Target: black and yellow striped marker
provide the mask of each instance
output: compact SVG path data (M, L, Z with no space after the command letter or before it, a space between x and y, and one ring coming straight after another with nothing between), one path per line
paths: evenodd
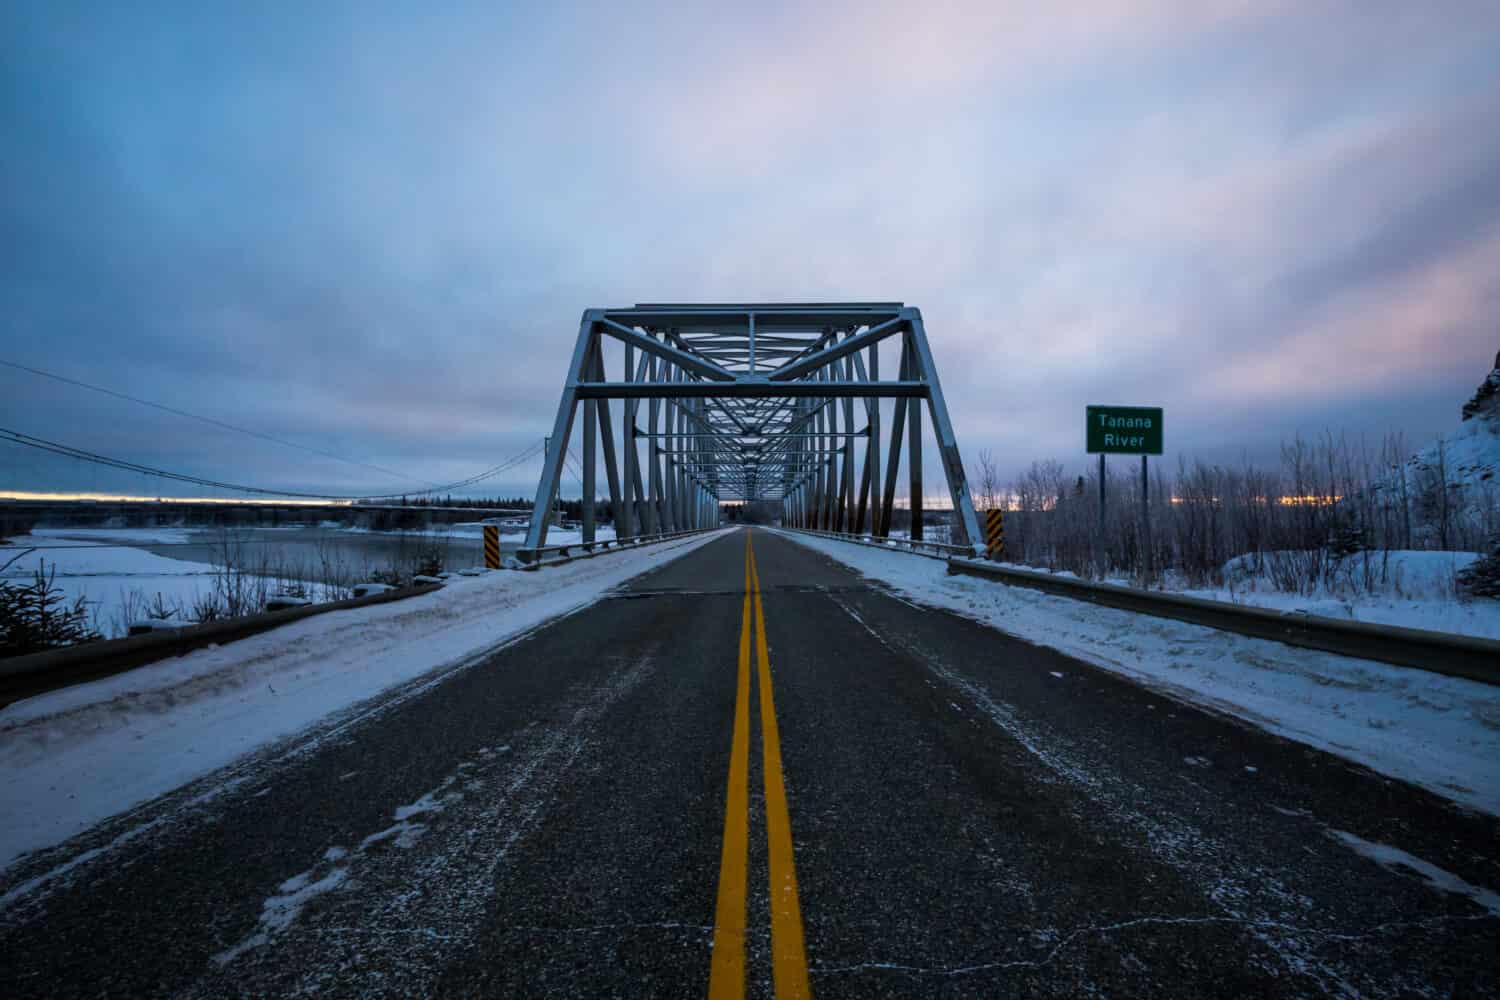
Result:
M483 539L485 566L490 569L501 569L498 526L486 525L483 528Z
M998 559L1004 548L1003 510L999 509L991 509L986 512L985 519L985 532L986 558L993 560Z

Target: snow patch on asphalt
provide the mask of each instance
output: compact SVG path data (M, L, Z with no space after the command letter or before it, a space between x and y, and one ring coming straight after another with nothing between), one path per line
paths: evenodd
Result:
M338 888L347 879L348 869L335 868L316 881L311 880L311 872L304 872L280 884L278 893L264 902L258 931L236 945L213 956L213 960L220 965L227 964L245 952L268 942L271 936L283 930L294 921L308 902L318 896Z
M429 995L452 950L464 946L483 925L502 869L516 843L534 831L554 802L559 784L586 752L600 750L593 734L603 716L651 675L656 665L654 650L631 661L621 660L603 684L575 692L572 703L560 708L561 724L527 726L512 744L477 749L431 790L392 811L393 824L362 838L355 848L329 847L312 867L280 884L263 905L257 927L246 938L215 956L216 967L188 995L219 996L229 991L295 995L317 991L327 970L310 958L329 936L390 970L392 995ZM254 955L252 967L221 968L269 944L276 946ZM315 913L303 913L311 898L336 891ZM412 847L417 837L424 839L421 851L387 850Z
M1500 916L1500 893L1472 884L1433 864L1391 845L1368 841L1346 831L1329 829L1328 834L1359 854L1392 871L1406 869L1422 878L1433 890L1466 896L1493 916Z
M398 685L459 664L553 618L590 604L612 588L720 537L718 532L529 572L495 573L449 581L441 591L397 602L324 614L220 647L208 648L112 677L31 698L0 710L0 871L28 853L56 844L110 817L218 769L249 752L297 734L319 720Z
M794 533L783 536L830 556L921 604L945 609L1120 674L1172 697L1242 718L1275 733L1330 752L1492 814L1500 814L1500 690L1478 682L1305 649L1087 603L979 578L948 575L943 561Z

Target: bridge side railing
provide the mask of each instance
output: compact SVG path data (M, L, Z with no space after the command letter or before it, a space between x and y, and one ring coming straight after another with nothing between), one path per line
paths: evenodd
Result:
M520 566L512 568L534 570L546 565L555 565L601 554L611 549L618 550L701 534L720 529L717 525L713 527L639 535L623 539L616 538L598 539L592 542L572 542L557 545L515 549L514 555Z
M878 538L868 533L859 534L840 532L833 532L802 528L783 528L779 530L865 545L882 549L896 549L945 560L956 558L974 558L983 547L895 537Z

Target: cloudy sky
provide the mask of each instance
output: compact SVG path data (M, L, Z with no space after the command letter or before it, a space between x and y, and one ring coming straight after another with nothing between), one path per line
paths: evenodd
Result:
M0 427L160 467L286 489L370 491L461 478L520 451L547 432L582 308L655 301L899 299L922 307L965 456L991 448L1007 475L1042 457L1082 466L1082 407L1091 401L1165 406L1170 455L1275 461L1282 437L1332 428L1374 436L1399 428L1415 443L1447 430L1500 347L1500 4L1465 0L1071 0L1046 3L673 4L334 3L94 3L12 0L0 8L0 356L401 473L406 479L246 437L0 366ZM186 492L0 443L0 487ZM534 490L535 467L492 490Z

